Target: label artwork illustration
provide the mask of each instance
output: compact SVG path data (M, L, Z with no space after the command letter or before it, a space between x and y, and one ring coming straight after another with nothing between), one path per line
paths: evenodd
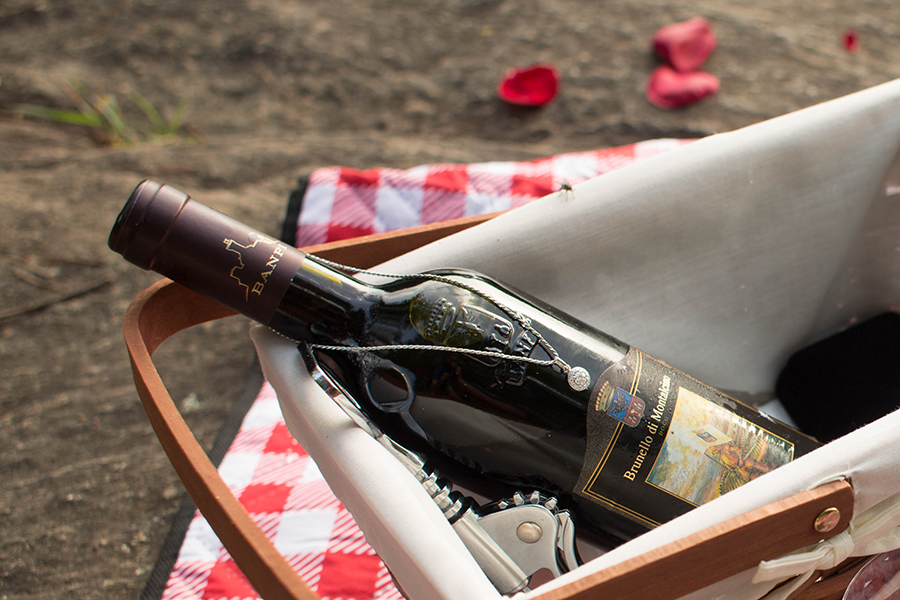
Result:
M632 348L621 362L606 371L595 386L587 418L588 440L585 465L575 491L637 521L653 526L724 494L792 460L794 452L793 444L758 426L729 409L748 410L710 388Z
M660 453L647 477L647 483L667 491L695 505L710 501L790 461L793 457L793 445L693 392L679 387L674 415Z

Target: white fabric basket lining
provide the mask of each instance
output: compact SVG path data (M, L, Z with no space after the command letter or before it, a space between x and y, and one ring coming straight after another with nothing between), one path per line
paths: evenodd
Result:
M578 185L573 194L554 194L378 267L403 274L442 266L479 270L534 295L712 385L731 390L768 393L787 357L801 346L900 304L900 83L894 82L727 134L713 136ZM336 494L355 517L371 543L412 600L499 597L423 490L381 447L355 426L307 376L294 345L259 327L251 331L267 377L276 390L290 431L313 457ZM862 555L900 546L898 504L900 489L900 413L894 413L600 557L522 598L606 567L765 504L839 478L851 479L856 495L856 513L850 532L808 554L756 568L693 594L691 598L761 598L785 579L803 575L850 555ZM778 588L770 597L786 597L793 585Z

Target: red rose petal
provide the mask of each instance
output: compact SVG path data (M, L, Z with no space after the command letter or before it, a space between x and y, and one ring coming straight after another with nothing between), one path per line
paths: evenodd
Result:
M696 71L688 73L680 73L667 66L661 66L652 72L647 81L645 96L650 102L660 108L669 109L682 107L698 101L716 92L719 88L719 79L710 73L702 71Z
M509 70L504 76L498 86L498 93L501 99L512 104L530 106L541 106L550 102L556 96L559 86L559 76L557 70L551 66L545 65L534 65L529 67Z
M842 40L843 45L846 50L851 53L856 52L859 48L859 39L857 31L851 28L846 30L843 35Z
M664 26L657 31L652 40L652 46L656 53L665 60L676 70L682 72L688 72L698 70L717 46L717 40L710 27L709 23L701 17L697 17L685 21Z

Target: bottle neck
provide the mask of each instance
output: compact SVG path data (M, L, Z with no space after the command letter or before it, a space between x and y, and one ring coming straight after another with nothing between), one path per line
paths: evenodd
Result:
M382 291L319 263L307 257L298 268L268 324L272 329L292 339L311 343L344 344L357 340L367 327L373 307L384 294Z
M137 187L122 210L110 234L109 246L134 264L161 274L199 293L217 301L263 324L269 324L285 292L305 258L304 253L190 199L187 195L169 186L145 180Z

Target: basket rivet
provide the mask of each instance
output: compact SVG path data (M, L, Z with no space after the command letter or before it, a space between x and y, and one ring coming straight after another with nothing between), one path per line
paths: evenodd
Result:
M814 523L814 527L817 532L823 533L831 531L839 524L841 516L840 510L834 507L830 507L822 511L816 518Z

